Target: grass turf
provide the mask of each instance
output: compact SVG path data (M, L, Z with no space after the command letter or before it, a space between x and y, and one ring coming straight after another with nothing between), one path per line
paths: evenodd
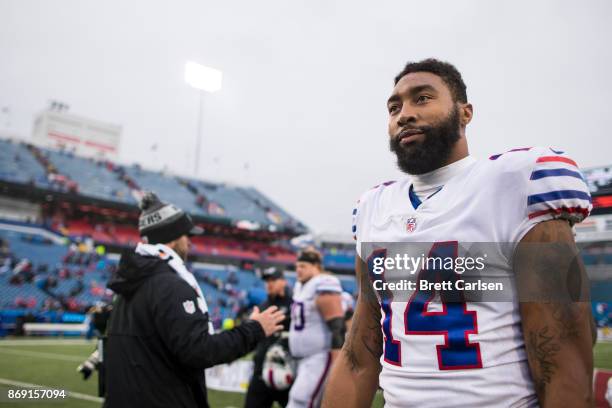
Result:
M51 343L34 340L25 340L21 341L0 341L0 379L3 379L60 388L94 397L97 396L97 380L94 376L88 381L83 381L75 371L78 364L88 356L94 348L95 344L91 343L57 340ZM6 396L9 389L18 389L19 387L0 384L0 407L5 408L57 408L61 407L74 408L82 408L99 407L102 403L73 398L51 401L25 401L7 402ZM242 407L244 395L239 393L232 393L209 390L209 400L212 408L237 407ZM595 363L596 368L612 369L612 343L598 343L594 349ZM373 407L382 407L382 397L377 395Z

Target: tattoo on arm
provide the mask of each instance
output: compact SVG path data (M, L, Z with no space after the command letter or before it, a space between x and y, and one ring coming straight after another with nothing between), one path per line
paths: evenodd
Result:
M380 326L381 313L379 304L368 277L367 273L364 269L364 263L357 267L357 272L359 276L359 285L360 291L359 306L353 319L351 330L343 349L350 367L352 371L356 371L363 366L363 359L360 359L360 351L365 351L372 357L363 356L369 358L379 359L382 353L382 334Z
M571 303L561 303L563 304L558 304L552 312L552 316L556 323L560 332L559 335L559 340L570 340L579 337L580 311L578 305Z
M360 323L359 321L359 317L355 316L352 323L351 330L347 338L343 347L343 351L345 354L350 367L351 371L355 371L359 365L357 354L355 350L354 341L356 334L359 330L358 327Z
M590 347L592 339L591 322L592 318L589 300L589 281L568 224L560 220L544 222L533 228L520 243L514 259L515 273L523 323L525 346L535 388L542 406L545 400L567 390L562 379L568 375L569 370L585 373L589 378L592 374L592 352ZM580 393L588 394L590 380L583 383L578 382L577 388L567 391L563 398L574 397ZM573 400L568 406L577 401Z
M550 383L557 367L555 362L555 358L560 349L558 341L550 331L548 326L543 327L529 332L528 337L527 350L529 359L534 363L534 381L536 389L539 395L545 395L546 386Z

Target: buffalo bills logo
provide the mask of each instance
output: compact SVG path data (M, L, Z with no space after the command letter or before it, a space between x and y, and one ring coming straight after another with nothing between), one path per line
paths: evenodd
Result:
M415 230L417 226L417 222L415 217L410 217L406 222L406 231L410 233L414 231Z

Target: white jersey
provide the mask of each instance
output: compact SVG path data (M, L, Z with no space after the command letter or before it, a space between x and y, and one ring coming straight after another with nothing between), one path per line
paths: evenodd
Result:
M355 307L355 301L353 297L350 293L343 291L341 294L342 309L345 313L349 311L354 311Z
M353 211L354 219L353 232L357 241L357 253L366 262L372 280L372 258L386 254L385 243L436 243L436 249L455 251L455 256L461 256L461 243L511 243L506 251L501 251L488 273L512 277L512 249L536 223L560 217L579 222L588 215L592 207L588 189L575 163L561 152L546 148L517 149L479 161L474 160L453 177L437 192L422 202L413 192L410 178L378 186L364 194ZM401 301L379 294L384 352L381 358L380 384L388 407L410 407L468 406L479 407L502 406L538 406L527 362L517 301L499 302L481 302L441 303L438 298L429 297L423 302L418 291L414 291Z
M342 288L339 280L334 276L323 273L310 278L306 283L296 282L293 292L293 301L291 315L291 323L289 335L289 345L291 353L294 357L302 358L331 349L331 333L320 313L316 304L316 298L321 293L328 292L342 294Z

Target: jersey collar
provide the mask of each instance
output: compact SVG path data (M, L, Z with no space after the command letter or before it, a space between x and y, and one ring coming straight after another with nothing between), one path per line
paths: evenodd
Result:
M444 186L449 181L476 162L474 158L468 155L462 159L448 165L424 174L414 176L410 185L408 193L409 198L412 205L415 210L425 201L429 199L442 190ZM422 201L414 191L415 184L420 191L429 189L435 186L440 186Z
M414 209L416 210L422 203L421 199L414 193L413 189L413 185L411 184L408 192L409 198ZM442 190L444 186L439 187L435 192L428 196L425 200L429 199Z

